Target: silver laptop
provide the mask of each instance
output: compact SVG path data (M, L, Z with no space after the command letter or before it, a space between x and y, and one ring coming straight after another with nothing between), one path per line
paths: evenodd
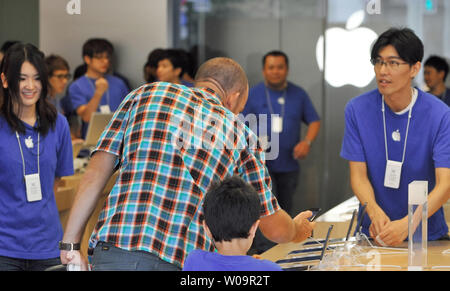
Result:
M88 128L85 140L84 146L88 147L92 146L96 146L101 135L113 116L113 113L101 113L95 112L91 117L88 127Z

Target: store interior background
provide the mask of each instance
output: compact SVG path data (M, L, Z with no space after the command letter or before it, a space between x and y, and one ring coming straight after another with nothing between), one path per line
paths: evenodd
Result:
M247 72L251 87L261 81L261 59L267 51L277 49L285 51L290 56L290 69L289 80L303 87L309 94L322 120L322 129L308 158L301 162L302 171L299 177L299 185L294 201L294 213L313 207L320 207L325 210L329 209L351 197L348 163L339 157L344 128L344 107L350 99L362 93L377 88L374 79L362 88L349 84L334 88L326 77L333 65L327 54L339 52L340 65L339 72L350 80L358 77L358 66L362 63L367 63L369 59L359 59L358 55L350 54L349 43L343 42L332 43L329 37L325 38L325 53L316 52L318 40L328 28L337 27L345 29L350 16L361 10L365 16L360 26L372 30L378 35L392 26L412 28L422 39L425 45L425 59L433 53L450 59L450 1L444 0L305 0L91 0L81 0L81 14L69 15L66 10L67 0L0 0L0 43L9 40L18 40L35 44L47 54L58 54L67 59L72 70L82 63L81 50L82 44L90 37L105 37L114 44L116 52L115 69L129 78L131 85L136 88L144 83L142 70L148 53L155 48L177 47L194 51L200 63L210 57L221 56L231 57L240 63ZM423 73L416 80L416 86L424 88ZM318 65L318 58L325 62L325 69L321 71ZM368 9L368 5L373 8L380 7L378 11Z

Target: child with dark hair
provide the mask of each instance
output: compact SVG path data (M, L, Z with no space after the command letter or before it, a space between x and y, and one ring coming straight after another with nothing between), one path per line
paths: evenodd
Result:
M190 87L194 85L182 79L186 69L187 64L187 60L185 55L182 50L178 49L166 49L159 57L158 66L156 72L157 77L159 81L185 85L185 86Z
M271 261L265 260L261 260L246 255L251 246L260 221L260 202L258 194L253 187L238 177L234 176L225 180L219 184L214 184L206 195L203 205L204 218L203 225L208 236L213 240L217 253L208 252L203 250L194 250L188 256L185 262L183 270L186 271L282 271L281 267Z
M450 107L450 88L447 88L445 83L449 72L449 66L447 62L444 58L437 56L432 56L427 59L424 65L424 77L426 84L429 89L429 93L437 97L443 101Z
M24 271L43 270L60 263L58 243L62 238L63 232L56 203L54 190L60 177L73 175L73 155L69 127L67 121L48 100L48 76L43 54L34 45L18 43L12 46L6 53L1 66L1 82L4 95L3 102L0 107L0 158L2 162L0 169L0 270L19 270Z

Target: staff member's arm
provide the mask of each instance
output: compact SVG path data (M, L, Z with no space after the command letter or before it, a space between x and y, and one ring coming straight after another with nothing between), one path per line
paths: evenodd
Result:
M438 168L435 170L436 174L436 185L428 197L428 217L431 217L435 213L449 200L450 196L450 168ZM388 223L385 228L380 234L380 239L382 239L385 244L392 246L397 246L403 242L407 238L408 234L408 216L406 216L399 220Z
M382 231L385 225L390 222L389 218L377 203L375 197L373 187L368 177L367 170L367 166L365 162L354 162L350 161L350 180L352 189L354 193L359 200L362 205L367 204L367 212L372 222L369 230L371 238L376 238L378 234Z
M100 104L102 97L106 91L107 91L109 86L108 81L104 78L99 78L95 83L96 88L93 96L87 104L82 105L76 109L76 112L81 118L84 122L89 122L91 118L91 117L97 110Z
M109 153L98 151L92 157L81 182L70 213L63 239L63 243L80 243L84 230L88 220L92 214L102 194L102 192L108 181L113 173L115 162L117 157ZM67 265L72 259L67 257L68 251L61 251L60 256L62 263ZM87 269L87 264L83 261L82 269Z
M311 145L316 138L320 130L321 125L321 121L316 121L309 124L307 133L304 139L295 146L294 151L294 158L297 159L301 159L299 160L305 159L308 155L310 151Z

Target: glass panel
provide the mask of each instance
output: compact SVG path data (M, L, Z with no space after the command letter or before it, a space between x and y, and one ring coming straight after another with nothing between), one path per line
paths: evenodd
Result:
M322 126L320 134L307 159L301 162L302 171L299 178L300 182L294 201L294 212L313 207L328 209L352 196L349 180L348 162L339 157L344 129L344 108L349 100L363 93L376 88L373 70L369 63L371 46L375 38L390 27L411 27L425 43L425 59L433 53L450 58L450 1L442 0L173 0L177 12L173 44L177 47L188 49L195 53L199 63L213 56L228 56L239 62L247 72L251 86L261 81L262 57L268 50L279 49L285 51L290 58L289 80L303 87L308 93L322 119ZM422 72L416 79L416 85L421 88L425 88ZM323 47L319 40L324 34Z

